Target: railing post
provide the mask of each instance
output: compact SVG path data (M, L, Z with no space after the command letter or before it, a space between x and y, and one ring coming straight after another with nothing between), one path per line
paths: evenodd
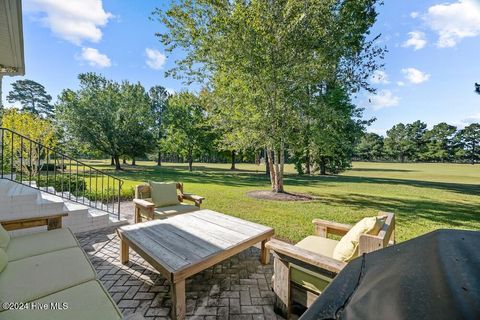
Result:
M47 192L75 202L84 204L88 202L88 206L93 207L91 198L95 197L95 208L98 208L97 203L100 199L100 210L106 211L110 214L115 215L115 209L117 209L117 217L120 221L121 211L121 189L123 184L122 180L96 169L93 167L82 162L67 156L41 144L40 140L36 141L6 128L0 127L0 149L0 177L4 179L8 164L4 159L10 157L10 180ZM48 189L51 177L49 170L50 162L50 157L53 152L53 185L54 191L52 192ZM56 189L57 173L57 166L61 164L61 183L59 187L61 188L61 193ZM45 188L41 187L42 169L43 165L46 165L45 179L46 178ZM76 183L75 194L72 200L72 174L75 175ZM65 173L68 177L68 197L64 196L65 188ZM115 189L116 181L118 181L118 191L117 206L115 206L115 198L116 194ZM26 179L30 179L28 183L24 183L23 169L28 170ZM82 178L84 189L79 191L79 178ZM20 139L19 144L19 148L15 151L15 144L16 139ZM19 171L18 181L14 179L14 172L18 172ZM66 172L65 157L68 161L68 172ZM98 178L101 178L101 187L99 192ZM92 170L94 173L95 186L93 187ZM76 165L76 172L72 172L73 170L72 165ZM11 142L10 146L6 143L5 138ZM37 182L36 186L33 186L34 178ZM110 189L110 179L112 179L112 189ZM87 179L89 180L88 190L86 185ZM82 196L82 201L79 201L78 196ZM81 175L79 166L83 167ZM89 198L85 199L88 191L89 193ZM42 156L46 157L45 158L42 165ZM36 178L34 172L34 167L36 170ZM105 190L105 177L107 178ZM62 160L56 160L60 156ZM24 159L26 155L29 159ZM33 157L34 153L37 159ZM87 176L87 167L89 171ZM7 136L11 133L11 137ZM7 154L5 149L7 146Z
M120 206L121 200L120 201L121 193L122 181L120 180L118 180L119 184L118 199L118 205L117 220L120 220L120 210L121 204Z
M4 130L2 127L1 132L1 148L2 146L1 153L1 176L3 179L4 173Z

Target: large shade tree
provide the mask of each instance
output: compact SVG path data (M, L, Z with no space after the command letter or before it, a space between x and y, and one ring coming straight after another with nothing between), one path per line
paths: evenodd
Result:
M24 79L26 80L18 80L12 83L12 88L7 97L7 101L11 103L20 103L22 110L29 112L35 115L40 115L44 117L50 117L53 115L54 109L53 105L51 104L52 98L46 91L44 86L32 80Z
M170 97L164 115L162 126L166 134L164 138L161 142L163 149L167 151L180 154L186 157L188 162L189 171L193 171L193 162L195 154L207 148L212 141L211 136L211 130L205 109L201 104L199 97L194 94L187 92L181 92Z
M365 133L361 138L356 148L355 153L357 157L363 160L375 160L383 158L384 139L382 136L375 133Z
M362 87L371 72L377 68L374 59L382 53L366 37L376 18L376 0L314 0L304 1L282 0L271 1L263 0L245 1L181 0L172 3L166 11L158 10L155 13L168 30L158 35L169 51L182 47L186 56L177 62L177 66L166 73L175 77L184 77L189 81L198 81L206 84L216 97L215 112L222 115L219 122L230 133L225 136L224 143L234 150L263 146L267 151L272 189L276 192L284 192L283 177L286 148L295 142L296 133L303 125L301 119L306 100L313 99L319 94L326 94L330 88L340 88L347 92Z
M456 138L461 147L461 156L465 157L472 165L480 161L480 123L472 123L461 130L457 133Z
M154 122L154 129L157 139L156 150L157 148L157 165L161 166L161 155L162 157L161 148L161 141L164 136L163 125L162 127L165 112L167 108L169 94L166 88L162 86L158 85L150 88L148 93L150 98L153 118Z
M454 153L454 138L457 128L444 122L432 126L434 127L425 134L426 146L426 150L421 158L424 160L442 161L443 162L451 160Z
M57 109L58 122L63 128L68 138L74 138L87 144L93 149L109 155L113 158L117 170L121 169L120 156L127 155L134 157L146 152L148 146L154 143L149 132L152 126L152 118L150 100L144 88L139 84L132 84L128 82L118 83L94 73L79 74L80 85L77 91L66 89L60 94Z

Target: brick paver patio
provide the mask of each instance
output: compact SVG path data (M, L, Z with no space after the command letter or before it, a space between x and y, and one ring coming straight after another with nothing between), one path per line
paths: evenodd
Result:
M253 247L186 280L187 313L188 319L283 319L273 312L273 302L274 294L271 290L272 264L263 267L259 261L259 249ZM168 319L171 303L169 291L170 287L169 282L164 278L151 266L132 250L130 250L130 262L124 266L119 262L119 241L114 228L85 232L76 236L92 262L101 280L114 299L125 316L134 313L140 314L147 319Z

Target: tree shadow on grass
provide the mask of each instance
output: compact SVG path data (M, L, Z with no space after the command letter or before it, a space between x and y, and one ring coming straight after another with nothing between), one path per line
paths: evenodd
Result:
M338 176L315 177L303 176L292 179L290 175L286 180L286 185L292 185L296 186L307 185L311 185L316 183L320 183L326 185L330 183L340 184L343 183L353 184L358 183L364 183L380 185L396 185L411 186L421 188L438 189L463 194L480 196L480 185L476 184L452 183L447 182L427 181L408 179L389 178L369 177L364 177L344 176L340 175Z
M190 172L182 167L172 166L161 166L163 167L138 165L125 167L125 170L116 173L110 166L111 171L106 171L121 179L142 181L146 182L150 180L161 181L177 181L187 183L193 183L212 184L230 186L247 186L251 187L264 188L270 186L269 177L262 172L257 173L253 171L243 170L233 171L226 169L208 168L204 171L198 169ZM285 174L285 187L288 192L288 186L302 187L300 186L313 187L317 186L325 187L330 185L349 184L357 184L392 185L411 186L421 188L444 190L461 194L480 196L480 186L476 184L455 183L392 178L370 177L345 176L341 175L319 176L314 176L290 174Z
M393 169L377 168L352 168L347 171L367 172L418 172L418 170L397 169Z
M358 209L370 209L374 208L380 211L386 211L396 213L396 218L399 223L414 222L419 218L423 218L434 223L440 223L459 227L468 225L472 223L480 223L480 204L465 203L459 202L445 202L433 200L409 199L403 199L388 197L382 197L360 194L345 194L341 195L330 195L326 198L319 200L320 202L331 205L346 206Z

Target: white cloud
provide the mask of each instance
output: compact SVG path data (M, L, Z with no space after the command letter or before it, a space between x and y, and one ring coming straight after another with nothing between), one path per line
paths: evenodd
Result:
M480 35L480 2L477 0L459 0L453 3L448 3L435 5L429 8L427 13L424 17L426 24L434 31L438 34L437 46L441 48L453 47L464 38L471 37L475 37Z
M430 74L427 74L417 69L413 68L405 68L401 70L402 72L405 76L406 80L413 84L419 84L428 81L430 77Z
M397 85L401 87L405 86L405 83L402 81L397 81Z
M166 92L167 90L168 94L173 95L176 93L176 90L171 88L166 88Z
M368 97L373 109L377 110L389 107L397 106L400 102L400 98L396 96L389 90L382 90L378 92L376 93L378 94L373 94L369 96Z
M85 61L91 66L102 68L109 67L111 66L111 61L107 55L100 53L97 49L93 48L82 48L82 51L80 56L79 59Z
M374 84L388 84L389 82L388 75L385 71L381 70L376 70L371 77L370 81Z
M80 46L84 40L95 42L101 41L102 33L101 27L104 27L113 16L112 14L104 10L102 0L25 0L24 3L25 10L39 16L35 16L57 36Z
M386 134L387 129L379 128L375 128L367 127L367 132L372 133L374 133L380 135L385 136Z
M146 57L147 55L146 63L149 67L153 69L158 70L162 68L166 61L166 56L157 50L148 48L146 48L145 51Z
M419 16L419 12L411 12L410 17L414 19L418 17Z
M476 114L471 115L459 121L454 122L452 123L460 129L462 129L469 125L473 123L480 123L480 113L476 113Z
M413 31L408 33L409 37L409 39L402 44L402 47L413 47L415 51L416 50L422 49L427 43L425 36L425 33L418 31Z

